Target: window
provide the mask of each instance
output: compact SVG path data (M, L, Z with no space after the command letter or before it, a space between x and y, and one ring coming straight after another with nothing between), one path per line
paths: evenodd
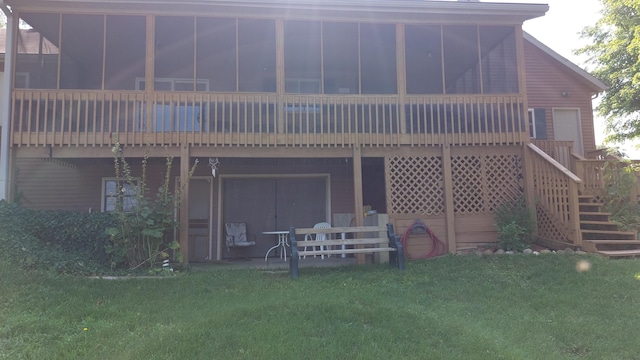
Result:
M175 103L155 104L153 112L155 119L152 127L154 131L201 131L201 120L205 112L205 108L204 104L196 103ZM193 88L194 80L190 79L182 79L156 78L154 88L158 91L183 91L189 88ZM209 83L208 79L195 79L195 85L196 91L209 91ZM140 123L141 119L146 119L146 107L137 111L142 116L138 120L139 124L138 128L142 131L146 131L146 124ZM136 90L145 90L145 78L136 78Z
M102 211L107 212L111 212L115 210L118 202L118 179L114 178L104 178L102 186ZM131 212L137 205L137 198L139 190L139 179L135 179L131 182L125 182L121 180L122 184L120 190L122 193L121 197L122 205L122 210L126 212Z
M543 108L528 108L529 126L529 131L531 139L547 140L546 131L546 110Z
M31 75L27 72L17 72L15 73L14 82L14 87L17 88L25 89L29 88L29 75Z

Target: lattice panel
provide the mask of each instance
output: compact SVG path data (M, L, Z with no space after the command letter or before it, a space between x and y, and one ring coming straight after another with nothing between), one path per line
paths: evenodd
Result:
M511 154L489 154L480 156L474 155L461 155L452 157L452 171L455 214L473 214L493 212L503 203L514 201L523 194L522 160L519 156Z
M570 236L569 232L564 224L558 220L558 218L554 216L547 211L541 206L537 206L536 209L537 214L537 218L538 236L544 239L555 240L564 242L569 241Z
M522 165L521 157L514 155L488 155L484 157L488 193L486 197L487 201L488 211L493 212L501 205L508 202L513 202L523 195L523 190L524 186L523 182Z
M452 156L452 170L453 186L454 208L456 214L471 214L484 212L483 183L484 179L481 156L472 155Z
M445 206L444 199L442 159L436 156L389 156L384 159L387 176L386 184L387 188L389 212L393 214L418 214L435 215L443 213Z

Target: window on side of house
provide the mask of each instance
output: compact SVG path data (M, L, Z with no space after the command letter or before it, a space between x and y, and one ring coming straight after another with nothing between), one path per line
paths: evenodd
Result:
M545 140L547 139L546 122L546 112L544 108L528 108L529 126L529 131L531 139Z
M102 211L107 212L115 211L118 205L118 191L121 191L121 202L122 210L126 212L131 212L137 205L137 199L139 188L139 179L134 179L130 182L128 182L114 178L103 178L102 185ZM119 180L122 186L118 186Z

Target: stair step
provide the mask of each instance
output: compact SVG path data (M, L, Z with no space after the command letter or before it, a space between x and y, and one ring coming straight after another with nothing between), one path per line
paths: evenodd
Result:
M593 229L595 230L587 229L580 230L584 233L600 234L607 235L613 235L630 236L634 236L638 235L634 232L616 231L605 230L601 230Z
M610 221L611 213L599 212L590 212L580 211L579 214L579 218L582 220L587 220L597 221L600 219L604 219L601 221Z
M589 216L598 215L602 215L611 216L612 214L613 213L603 212L582 212L582 211L578 213L581 215L585 215Z
M637 234L634 232L614 231L610 230L601 230L581 229L583 240L637 240Z
M624 240L616 239L606 240L608 239L589 240L585 239L584 242L589 242L594 244L611 245L640 245L640 240Z
M616 250L598 251L598 254L601 254L610 257L633 257L640 256L640 249L636 249L638 250Z
M590 211L594 212L598 212L600 210L601 206L602 205L592 204L579 204L579 209L582 213L582 211L588 212Z
M580 204L588 204L603 205L603 203L601 202L595 202L593 201L594 197L589 195L579 195L578 198Z
M615 222L609 221L588 220L582 220L581 219L580 224L591 225L614 226L619 226L619 224Z

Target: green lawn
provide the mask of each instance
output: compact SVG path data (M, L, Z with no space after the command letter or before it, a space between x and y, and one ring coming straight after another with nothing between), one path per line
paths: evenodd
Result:
M205 269L170 278L115 281L25 273L0 265L0 359L493 359L640 359L640 280L635 277L640 271L640 261L587 258L593 265L590 271L576 272L576 262L584 257L573 255L505 256L448 256L427 261L409 261L405 272L374 265L333 268L301 269L300 280L291 280L285 271Z

